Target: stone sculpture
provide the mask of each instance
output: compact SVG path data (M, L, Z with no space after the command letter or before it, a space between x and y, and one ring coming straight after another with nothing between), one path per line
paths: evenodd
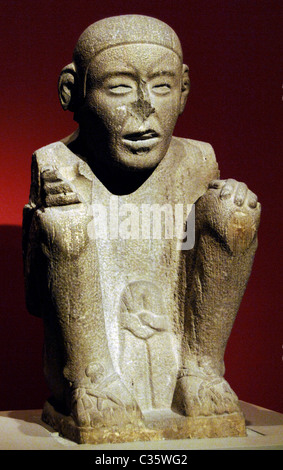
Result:
M42 418L65 436L78 442L92 443L152 439L245 435L245 423L237 397L223 377L225 348L249 277L257 244L260 207L256 197L245 185L232 179L221 180L211 144L172 136L177 119L184 109L189 91L189 68L184 64L179 40L171 27L156 19L135 14L103 19L93 24L83 32L74 50L73 61L62 70L59 80L59 96L63 109L72 111L80 128L69 137L40 149L33 154L30 199L24 209L23 226L23 248L27 305L31 314L42 317L44 325L44 373L52 395L44 405Z

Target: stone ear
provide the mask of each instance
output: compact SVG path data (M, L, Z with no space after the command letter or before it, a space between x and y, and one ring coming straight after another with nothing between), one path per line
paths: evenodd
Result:
M64 110L68 110L73 112L77 108L78 94L78 84L77 73L76 68L73 62L62 69L59 77L58 84L58 90L60 102Z
M182 81L181 97L180 104L180 114L182 114L184 110L189 92L190 90L190 83L189 72L189 68L187 65L183 64Z

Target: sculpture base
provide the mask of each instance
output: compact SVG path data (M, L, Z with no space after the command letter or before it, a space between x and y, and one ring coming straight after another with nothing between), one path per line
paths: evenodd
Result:
M244 415L240 412L215 416L203 417L186 417L173 412L170 410L154 410L144 413L144 421L121 427L117 426L109 427L102 426L96 427L80 427L76 425L72 417L64 415L54 409L50 403L46 402L43 409L42 416L42 420L52 427L64 437L81 444L92 444L113 443L143 441L155 441L167 439L212 438L219 437L232 437L246 436L245 420Z

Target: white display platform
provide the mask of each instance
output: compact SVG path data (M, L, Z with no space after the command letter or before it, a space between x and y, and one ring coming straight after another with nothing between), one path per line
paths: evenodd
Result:
M241 402L241 407L245 415L247 424L247 437L241 437L201 439L171 440L144 442L136 442L117 444L85 445L80 445L61 437L48 426L40 420L41 410L7 411L0 412L0 450L86 450L125 451L129 450L156 451L205 450L283 450L283 414L268 410L255 405Z

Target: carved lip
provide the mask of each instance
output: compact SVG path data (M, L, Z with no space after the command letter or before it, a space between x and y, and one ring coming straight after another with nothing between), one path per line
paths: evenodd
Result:
M123 138L126 140L134 141L147 140L153 138L159 137L159 134L153 130L151 129L149 129L143 132L135 132L124 135Z
M135 149L143 147L151 147L157 144L159 139L159 134L155 131L151 129L149 129L143 132L135 132L123 135L123 140L127 146L128 146Z

